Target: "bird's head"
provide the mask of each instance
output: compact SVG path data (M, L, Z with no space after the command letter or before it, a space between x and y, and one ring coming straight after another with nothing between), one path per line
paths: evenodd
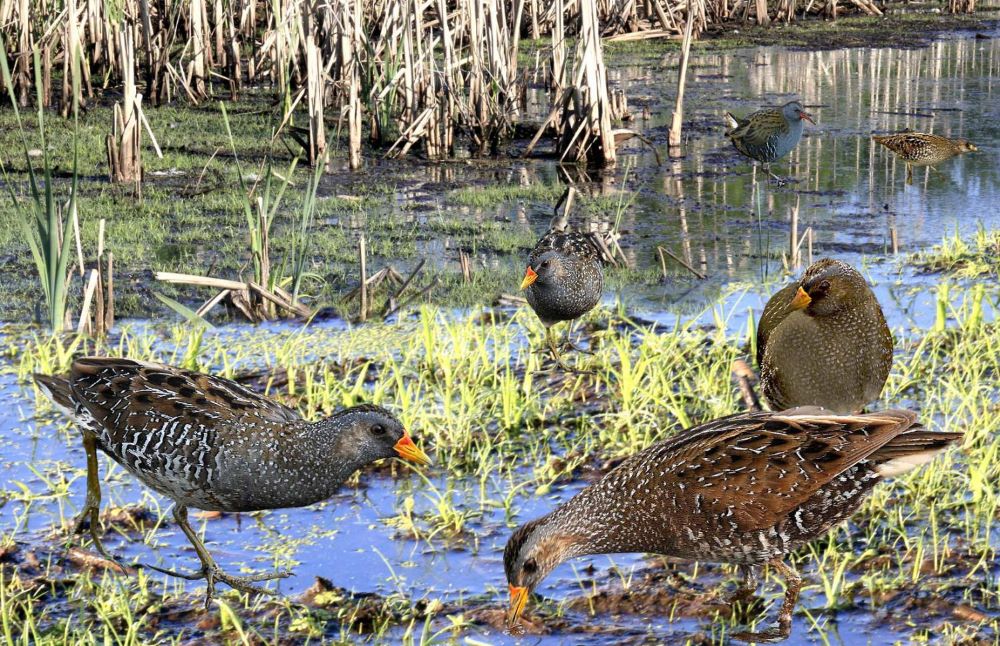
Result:
M551 522L551 515L527 523L519 527L508 540L504 552L504 564L510 597L507 619L508 629L516 626L531 593L536 587L557 565L577 554L576 548L582 545L580 537L560 530L557 524Z
M799 101L791 101L783 106L782 111L786 120L793 123L803 120L807 121L815 125L812 115L805 111Z
M364 464L383 458L398 457L423 465L431 465L431 460L413 441L398 418L382 407L364 404L352 407L342 411L330 418L329 422L337 425L340 429L338 436L338 446L349 447L353 454Z
M832 315L844 309L858 305L862 299L866 298L869 291L865 278L851 266L839 260L822 259L809 267L803 275L798 288L789 305L791 310L804 310L809 316L820 317Z
M975 144L970 141L963 139L957 139L956 144L957 148L960 153L977 152L978 148Z
M548 251L540 256L526 268L526 272L521 284L522 291L533 285L545 286L555 281L560 275L564 273L564 259L563 255L555 251Z

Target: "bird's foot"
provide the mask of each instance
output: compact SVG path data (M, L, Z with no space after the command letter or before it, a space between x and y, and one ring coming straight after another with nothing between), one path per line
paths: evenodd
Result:
M591 350L583 348L568 339L563 342L561 349L565 351L569 350L588 355L592 356L595 355L595 352Z
M113 563L124 571L123 567L114 556L110 554L104 546L100 534L99 507L87 503L83 511L78 515L73 524L71 535L89 533L95 549L105 559Z
M743 588L735 592L726 599L726 603L730 608L732 618L741 623L747 623L760 614L763 609L764 604L761 598L755 595L755 589Z
M236 576L227 574L216 565L207 566L198 572L185 573L167 569L148 564L140 564L140 567L151 569L167 575L192 581L204 579L207 585L204 607L208 610L215 593L215 583L220 582L242 592L274 596L278 592L252 584L264 581L287 578L292 574L287 569L244 576Z
M746 631L738 632L731 635L733 639L746 642L759 643L773 643L782 641L788 638L791 633L792 621L792 613L793 607L785 603L782 607L779 613L777 623L775 627L760 632Z
M793 177L782 177L769 172L769 181L773 184L778 187L782 187L787 185L799 181Z
M277 595L275 591L255 585L252 584L260 582L286 578L291 576L291 572L287 570L281 570L261 573L244 576L235 576L227 574L218 568L215 568L211 575L214 579L227 585L233 588L244 592L271 595Z
M791 623L784 627L780 626L760 632L751 632L747 631L734 633L731 635L731 639L750 643L774 643L787 640L791 633Z

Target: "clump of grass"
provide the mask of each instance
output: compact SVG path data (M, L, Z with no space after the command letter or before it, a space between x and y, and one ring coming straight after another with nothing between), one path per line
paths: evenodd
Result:
M963 239L957 231L952 235L943 239L940 245L935 245L931 250L913 254L909 261L919 269L928 272L947 272L961 278L975 278L985 276L1000 277L1000 230L988 230L981 225L971 243Z
M465 187L452 190L447 194L446 201L453 204L481 208L491 207L506 202L525 200L544 202L554 202L561 193L561 189L558 185L537 182L527 185L490 185Z
M57 201L53 191L53 176L46 136L44 107L41 82L42 66L38 49L33 50L34 69L36 81L37 127L42 159L42 177L38 177L31 159L24 126L21 119L4 41L0 37L0 72L11 103L29 179L31 197L27 204L22 203L1 161L0 167L23 237L29 246L45 299L48 326L55 333L61 332L67 325L68 271L72 240L70 228L71 219L76 210L78 149L76 133L78 126L74 128L72 178L69 200L64 206ZM78 50L67 54L72 60L72 81L75 97L79 89L80 77ZM73 101L74 124L78 124L78 105Z

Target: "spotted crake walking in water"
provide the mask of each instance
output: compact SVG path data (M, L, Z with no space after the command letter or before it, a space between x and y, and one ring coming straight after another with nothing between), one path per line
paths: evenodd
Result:
M872 139L892 152L906 164L906 184L912 184L912 166L934 166L953 157L970 152L978 151L977 146L968 140L962 139L952 139L927 133L913 132L903 132L889 135L873 135Z
M252 583L287 576L284 571L244 577L229 576L218 567L187 519L187 507L216 511L241 512L309 505L329 498L351 474L375 460L397 456L425 465L430 460L413 442L397 418L383 408L369 405L355 406L318 422L306 422L297 413L230 380L164 365L126 359L90 357L75 361L67 378L35 374L36 381L80 426L88 446L88 498L80 519L88 518L96 546L103 552L97 533L99 497L95 448L99 448L153 490L175 501L174 518L193 546L202 564L199 573L182 574L147 565L170 575L207 581L206 607L212 599L216 580L246 592L270 593Z
M528 263L521 287L525 292L528 303L538 316L545 328L546 342L556 362L562 369L567 370L552 335L552 326L561 321L573 321L595 308L603 293L603 276L601 255L589 234L568 231L565 216L557 216L553 220L549 229L529 254Z
M731 113L726 113L728 129L726 135L741 154L751 159L762 163L764 170L774 179L780 182L785 181L770 171L770 164L782 158L798 145L802 135L804 120L815 124L810 114L803 110L801 103L797 101L790 101L779 109L766 109L755 112L740 120Z
M766 641L788 636L801 582L797 573L782 558L851 516L874 486L885 478L902 474L930 460L935 454L962 437L961 433L929 432L916 423L914 412L893 410L863 415L835 416L814 407L777 413L757 412L725 417L681 432L630 457L596 483L546 515L522 525L513 534L505 547L504 562L510 595L509 627L515 627L531 592L560 562L588 554L643 552L701 561L725 562L739 565L745 581L736 598L752 597L763 565L769 564L786 576L786 593L775 630L734 635L741 639Z
M760 367L762 391L772 410L782 410L799 406L820 406L834 413L846 414L860 411L880 396L892 365L893 339L879 304L863 276L848 264L832 259L823 259L808 267L800 280L782 289L767 302L757 327L757 360Z

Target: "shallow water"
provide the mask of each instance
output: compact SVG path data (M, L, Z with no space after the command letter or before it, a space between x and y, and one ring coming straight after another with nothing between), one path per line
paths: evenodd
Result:
M652 151L635 139L625 144L616 170L587 175L569 170L581 192L607 196L614 208L623 186L636 196L621 218L622 246L633 268L658 268L656 247L661 244L709 277L698 281L669 258L666 284L631 286L616 295L634 311L696 313L734 281L755 283L781 276L781 253L788 253L791 212L798 208L798 234L813 231L813 257L834 256L856 265L867 264L874 279L892 275L892 267L877 269L892 253L890 230L896 228L900 255L926 248L956 231L965 236L1000 223L1000 146L1000 38L980 39L960 33L921 49L851 49L807 51L776 47L693 54L686 101L683 157L657 163ZM395 179L397 190L391 212L368 213L367 217L399 218L417 223L457 217L476 222L502 221L540 236L551 218L551 203L514 200L489 208L443 206L444 192L464 186L552 184L561 181L559 165L547 160L413 165L388 161L372 162L371 172ZM723 136L725 111L741 115L799 97L818 123L807 126L801 143L786 159L773 164L776 173L799 180L784 187L754 179L752 167ZM636 119L625 125L647 135L664 153L676 79L677 54L614 55L609 64L610 79L625 90ZM941 164L936 172L917 168L913 186L904 185L905 167L869 136L907 128L970 140L981 150ZM457 254L447 236L418 241L420 252L432 258ZM616 214L578 215L572 225L607 231ZM478 259L483 272L499 263L522 267L522 256L483 254ZM325 177L324 193L340 194L352 180L348 175ZM547 108L541 91L530 94L528 112L540 119ZM643 106L650 107L650 119L641 119Z
M627 187L638 195L622 219L623 247L637 267L656 267L655 246L665 245L709 276L700 282L673 266L668 282L609 295L643 318L671 326L679 318L713 321L706 304L725 294L720 310L730 333L744 331L748 308L758 313L782 273L778 252L787 248L790 210L798 207L800 232L812 226L814 256L831 255L865 267L894 329L926 328L935 320L933 282L903 268L889 256L889 229L897 227L900 254L927 248L955 230L967 236L979 226L1000 227L1000 149L995 145L1000 121L1000 41L954 37L920 50L791 51L778 48L695 55L688 105L685 156L656 168L653 156L636 145L627 149L619 169L582 188L615 194L628 168ZM429 504L420 479L369 474L327 502L310 508L202 520L210 548L224 567L244 563L255 569L292 565L295 574L277 587L284 594L299 595L320 575L354 591L390 594L402 588L412 599L432 598L459 605L472 598L502 605L506 599L501 553L509 532L502 511L478 501L506 497L511 483L450 478L427 471L433 485L442 491L452 488L456 506L477 511L467 533L446 548L406 538L385 523L412 495L416 514ZM0 397L9 404L0 415L0 463L11 491L21 483L37 495L49 493L45 479L79 475L84 458L75 432L53 416L36 421L31 389L18 385L10 371L0 370ZM784 188L751 180L750 168L721 136L723 111L746 113L764 104L778 104L793 96L801 96L817 120L791 158L791 173L801 180ZM442 185L556 181L554 163L516 161L495 166L384 166L400 172L400 204L406 204L413 218L425 217L417 202L433 217ZM982 152L943 163L938 173L917 172L914 186L903 185L903 167L871 143L869 134L908 127L972 139ZM660 143L665 140L676 55L617 60L610 72L631 97L647 97L653 118L632 125ZM70 497L36 501L28 508L16 500L0 508L0 530L17 529L19 539L48 540L60 517L72 517L83 498L84 480L70 482ZM809 631L800 615L790 643L876 644L902 637L873 615L857 610L820 620L825 629ZM682 639L709 627L707 620L628 616L590 620L580 613L578 619L617 627L622 633L587 637L592 643ZM581 559L559 567L538 591L547 598L562 599L581 595L582 579L607 583L609 562L625 572L651 567L646 559L635 555ZM108 546L128 561L137 558L176 567L197 563L181 532L167 524L144 545L138 537L109 537ZM469 217L507 220L541 233L551 214L543 205L510 203L485 212L470 210ZM106 501L167 507L116 466L105 486ZM574 481L538 498L518 498L517 518L523 520L545 512L584 486ZM463 635L497 644L517 641L483 626ZM249 332L242 326L225 326L206 334L238 337ZM567 636L527 637L525 643L563 643ZM717 569L697 579L707 590L720 581ZM257 336L287 332L281 324L254 329ZM823 600L819 592L803 596L806 608ZM340 180L330 179L324 190L335 194ZM434 239L425 244L430 252L447 243ZM511 256L494 260L519 266L521 259ZM638 113L644 100L631 98L631 105ZM590 562L598 569L594 575L582 574ZM778 163L775 170L787 174L788 164Z

